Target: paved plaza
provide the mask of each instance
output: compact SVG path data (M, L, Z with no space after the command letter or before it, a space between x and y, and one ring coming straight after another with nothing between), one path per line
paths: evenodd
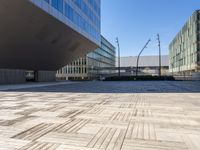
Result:
M200 82L196 81L192 82L188 81L184 82L178 81L158 81L152 82L77 82L65 84L53 85L29 88L28 87L12 90L5 90L0 92L0 150L200 150Z

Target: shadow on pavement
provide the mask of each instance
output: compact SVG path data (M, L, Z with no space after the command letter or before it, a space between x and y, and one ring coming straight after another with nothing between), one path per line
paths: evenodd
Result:
M83 82L68 84L61 85L57 85L42 87L29 88L16 90L8 90L5 92L50 92L77 93L200 93L200 81L141 81L113 82L112 82L90 81L92 82Z

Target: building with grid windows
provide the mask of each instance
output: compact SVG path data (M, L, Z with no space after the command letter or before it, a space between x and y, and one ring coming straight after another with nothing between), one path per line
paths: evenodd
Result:
M169 61L170 72L174 74L184 75L185 76L189 76L194 74L198 74L200 71L200 11L198 10L193 13L193 14L189 19L184 26L171 43L169 47Z
M18 69L19 75L16 71L13 76L22 75L24 76L24 70L29 70L34 72L37 80L49 78L48 74L53 71L51 78L53 77L56 70L83 56L87 53L94 50L100 46L101 42L101 34L100 36L101 26L100 19L101 15L100 0L13 0L2 0L0 7L0 17L1 21L0 28L0 50L1 48L0 55L0 74L5 71L9 73L9 69ZM45 74L42 78L42 74Z
M104 74L112 74L113 72L113 70L107 69L105 68L111 68L115 67L115 60L116 56L115 47L102 36L101 39L101 46L95 50L80 58L75 61L72 62L68 65L59 70L56 75L58 79L68 80L87 80L98 79Z

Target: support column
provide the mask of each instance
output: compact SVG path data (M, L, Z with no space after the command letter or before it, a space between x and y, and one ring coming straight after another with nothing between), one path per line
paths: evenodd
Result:
M56 71L35 71L35 81L38 82L49 82L56 81Z

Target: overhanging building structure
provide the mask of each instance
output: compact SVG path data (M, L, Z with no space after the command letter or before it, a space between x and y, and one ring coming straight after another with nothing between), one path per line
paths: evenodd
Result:
M31 70L38 73L36 75L37 80L48 80L54 76L54 73L49 76L50 71L55 71L69 63L83 56L87 53L99 47L101 42L100 27L101 29L100 20L100 0L1 0L0 11L0 20L1 18L0 31L0 83L11 80L10 77L14 80L13 82L20 82L24 80L24 70ZM18 69L18 71L12 71L9 69ZM21 77L14 78L19 75ZM8 75L12 72L12 75Z
M198 74L200 71L200 11L198 10L193 13L193 14L186 23L181 30L176 36L169 46L170 72L174 74L180 75L189 76L193 74Z

